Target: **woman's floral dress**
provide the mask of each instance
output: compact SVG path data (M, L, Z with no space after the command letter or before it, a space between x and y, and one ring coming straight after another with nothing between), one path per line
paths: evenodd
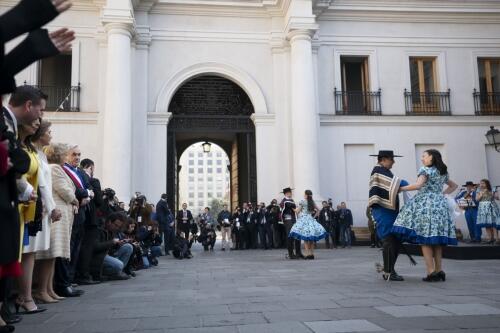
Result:
M441 175L435 167L421 167L417 176L426 176L427 181L416 195L406 204L402 208L391 231L398 236L404 241L425 245L456 245L457 242L454 223L447 199L442 193L443 187L448 181L449 175Z
M497 223L497 219L500 214L499 209L497 204L493 198L493 194L489 191L484 191L481 198L479 201L477 220L477 226L481 228L496 228L498 227Z
M292 227L290 231L289 237L301 240L308 241L318 241L326 237L328 234L322 225L315 220L312 215L315 212L308 211L308 205L306 201L302 199L299 203L301 210L298 216L297 221Z

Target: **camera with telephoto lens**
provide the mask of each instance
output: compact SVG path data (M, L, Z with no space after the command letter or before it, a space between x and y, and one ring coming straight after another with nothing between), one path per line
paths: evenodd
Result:
M107 199L108 201L112 201L114 198L116 194L114 190L110 188L105 188L103 192L103 199Z
M133 199L133 204L134 206L143 207L145 205L146 201L146 197L143 195L139 194L136 198Z

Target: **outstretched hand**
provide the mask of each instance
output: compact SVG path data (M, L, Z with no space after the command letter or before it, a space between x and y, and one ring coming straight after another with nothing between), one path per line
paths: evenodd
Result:
M72 5L72 1L70 0L52 0L52 3L58 12L61 13L69 9Z
M71 44L74 39L75 39L74 32L75 31L69 30L66 28L62 28L57 30L50 33L49 32L49 37L54 46L58 49L59 52L67 52L71 50ZM62 1L64 0L60 0L58 1Z

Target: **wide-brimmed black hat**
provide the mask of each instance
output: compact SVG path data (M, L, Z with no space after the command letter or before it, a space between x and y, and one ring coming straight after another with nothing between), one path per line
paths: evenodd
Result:
M472 181L465 181L467 182L463 185L461 185L465 187L468 186L474 186L478 185L476 184Z
M374 156L379 158L383 158L383 157L387 158L402 157L404 157L399 155L394 155L394 152L391 150L379 150L378 154L376 155L371 155L369 156Z
M284 188L281 193L286 194L284 193L292 192L293 190L292 188L288 187L286 188Z

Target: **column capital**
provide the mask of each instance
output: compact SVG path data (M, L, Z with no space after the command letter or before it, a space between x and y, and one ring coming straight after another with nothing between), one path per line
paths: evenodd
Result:
M138 26L136 27L135 38L135 44L138 49L148 49L150 44L152 40L152 37L150 31L150 27L148 26Z
M103 8L101 14L101 21L105 30L108 35L113 33L120 34L128 35L131 37L133 36L135 29L135 21L133 9L132 4L130 0L112 1L108 0L106 4Z
M128 22L118 21L111 21L113 22L108 22L104 24L104 28L107 34L107 35L114 34L122 34L127 36L131 39L135 32L135 25Z
M280 36L275 36L271 38L270 43L271 50L273 54L286 52L285 51L288 46L289 46L287 41L284 37Z
M289 31L287 35L287 39L289 40L292 45L295 41L299 40L303 40L312 41L312 38L316 32L317 29L308 29L304 28L302 29L294 29Z
M313 54L318 54L319 49L321 45L321 43L316 37L312 39L312 50Z

